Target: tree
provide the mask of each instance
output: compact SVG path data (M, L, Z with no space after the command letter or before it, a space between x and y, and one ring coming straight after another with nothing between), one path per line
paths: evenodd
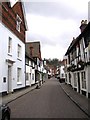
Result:
M47 65L51 66L55 68L56 68L56 67L61 65L61 61L60 61L56 58L52 58L54 59L46 59L46 61Z

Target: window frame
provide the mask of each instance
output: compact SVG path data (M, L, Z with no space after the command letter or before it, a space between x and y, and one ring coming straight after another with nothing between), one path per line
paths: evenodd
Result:
M81 71L81 75L82 85L82 89L86 89L86 72L84 70L82 73Z
M21 68L18 67L17 70L17 84L21 84Z
M12 38L10 36L8 39L8 54L10 54L11 56L12 52Z
M21 53L22 55L21 50L22 48L20 44L18 44L17 47L17 57L20 61L21 59Z
M21 30L21 24L22 20L18 14L17 13L16 20L16 29L19 33Z
M77 73L75 71L74 76L74 87L77 87Z

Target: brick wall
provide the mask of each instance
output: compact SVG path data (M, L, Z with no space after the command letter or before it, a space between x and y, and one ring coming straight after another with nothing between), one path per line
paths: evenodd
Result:
M24 42L25 42L25 30L26 32L24 17L23 13L22 6L21 2L17 2L14 6L14 7L11 8L9 4L11 3L8 2L4 2L0 3L0 22L1 20L3 24L9 29L20 39ZM16 19L17 13L19 15L22 21L20 27L20 32L16 30Z

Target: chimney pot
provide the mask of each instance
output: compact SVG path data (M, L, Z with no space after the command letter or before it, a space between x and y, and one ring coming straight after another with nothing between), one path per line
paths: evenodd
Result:
M82 20L81 23L81 25L84 24L84 20Z
M84 24L87 24L87 20L86 21L85 19Z
M75 37L73 37L73 40L75 40Z
M81 34L86 27L87 25L87 20L82 20L81 23L81 27L80 25Z

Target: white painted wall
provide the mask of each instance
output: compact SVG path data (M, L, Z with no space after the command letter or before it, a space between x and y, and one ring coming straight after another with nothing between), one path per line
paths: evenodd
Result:
M15 35L8 29L3 25L2 24L1 22L0 25L0 48L1 48L0 55L0 78L1 78L0 91L1 92L7 91L8 86L7 82L8 84L8 74L7 76L8 65L6 61L6 59L14 60L15 62L12 67L12 79L11 83L12 87L12 92L14 88L15 89L16 89L20 88L25 87L25 44ZM12 56L9 56L8 53L8 38L11 37L12 39ZM22 55L21 60L18 60L17 57L17 47L18 43L21 47L22 51ZM20 67L22 70L21 75L22 73L21 77L21 80L19 84L17 82L17 67ZM3 77L6 77L6 81L4 84L3 80ZM2 84L2 88L1 86Z
M60 78L65 78L64 66L61 66L60 69ZM63 77L62 75L63 73Z
M69 72L65 73L67 74L67 82L65 83L69 84Z
M29 65L30 66L26 65L26 72L27 74L28 72L29 76L28 80L26 80L26 86L32 86L30 85L35 84L35 68L34 68L31 67L31 60L29 60ZM33 67L35 66L35 63L33 61ZM33 77L34 75L34 79L32 79ZM31 77L30 75L31 73Z
M28 80L26 80L26 86L31 86L31 78L30 73L32 73L32 68L30 66L26 65L26 73L28 73Z

